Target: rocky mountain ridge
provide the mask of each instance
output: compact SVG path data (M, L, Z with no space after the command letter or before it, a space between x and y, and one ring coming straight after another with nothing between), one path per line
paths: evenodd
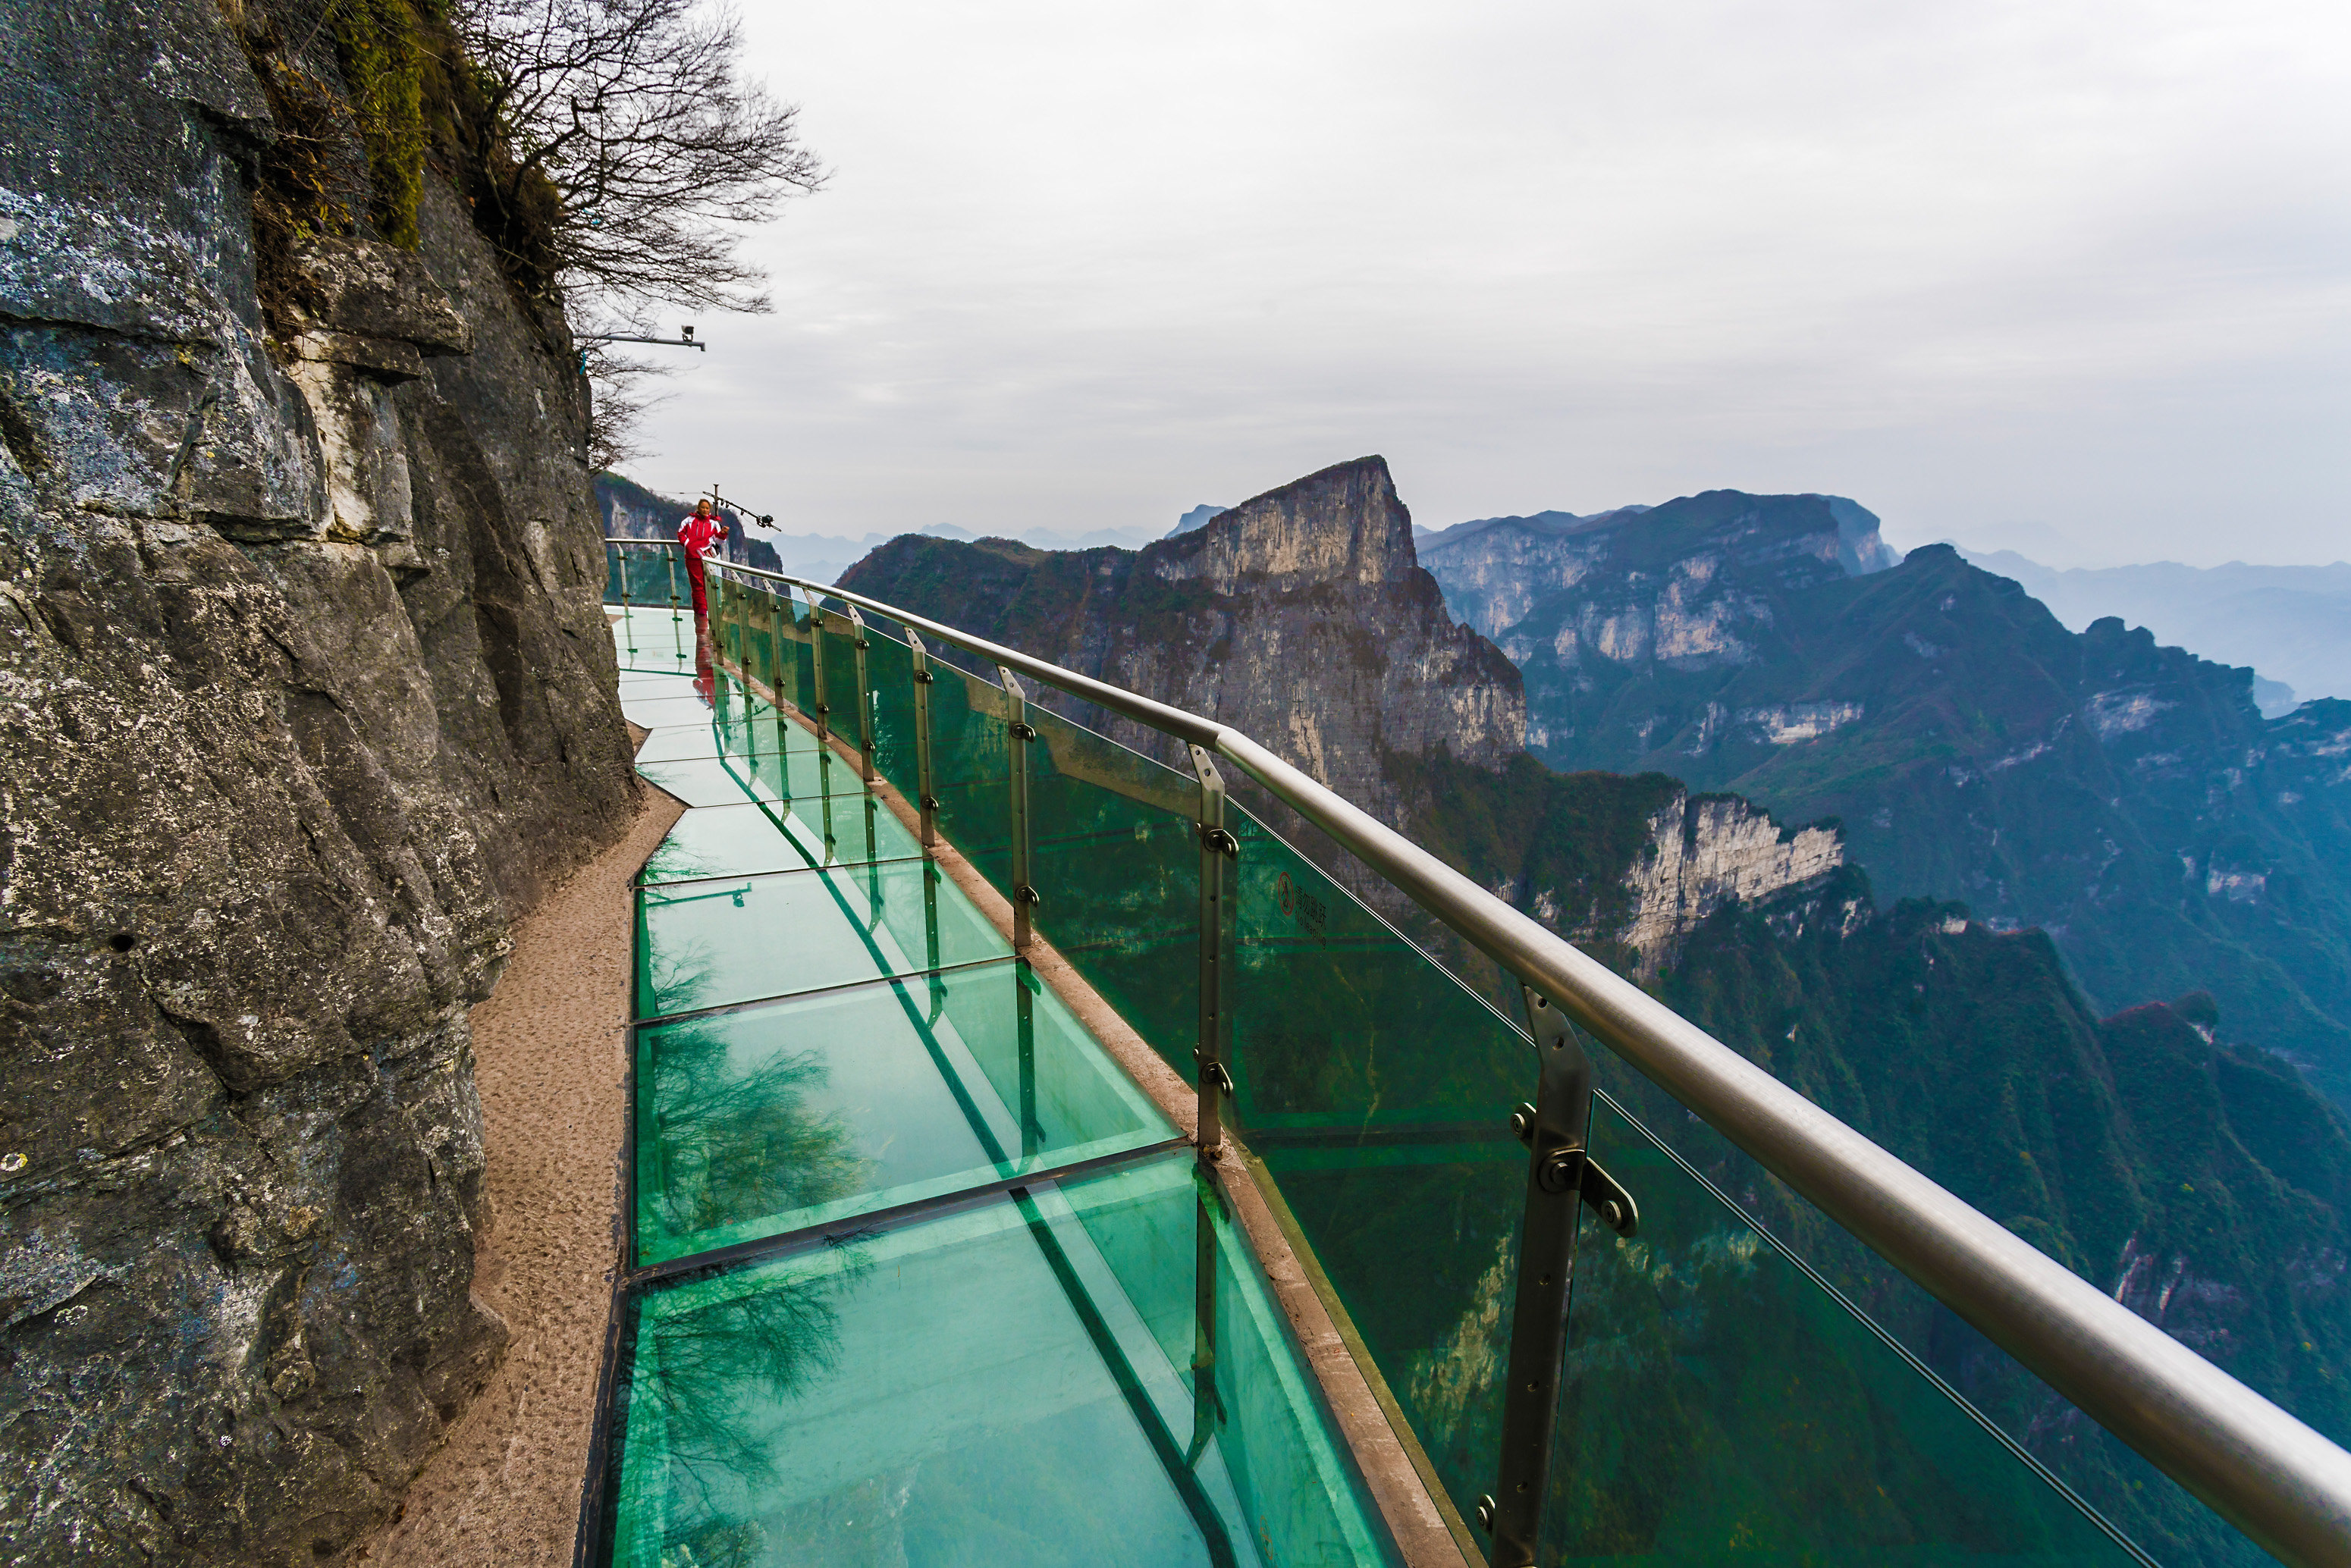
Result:
M126 0L96 7L22 7L0 34L0 1559L47 1563L307 1563L332 1558L383 1517L502 1354L508 1330L470 1293L476 1242L490 1224L466 1012L496 981L515 916L626 825L634 805L584 462L585 398L559 315L519 297L450 185L422 169L408 248L368 222L370 158L340 76L337 14L294 3ZM303 226L270 204L295 188L325 193Z
M1698 789L1736 791L1787 823L1834 819L1882 895L1959 898L1993 928L2045 927L2097 1006L2113 1009L2208 988L2247 1039L2292 1056L2341 1099L2351 1088L2351 705L2322 702L2266 720L2252 704L2250 671L2212 664L2108 619L2074 634L2018 587L1934 546L1864 574L1868 540L1814 498L1715 497L1667 506L1604 533L1597 553L1578 535L1492 528L1428 556L1449 597L1493 625L1528 680L1530 750L1558 769L1667 770Z
M1447 617L1437 585L1416 565L1408 515L1380 457L1336 465L1242 503L1196 528L1131 551L1110 548L1057 554L999 539L964 544L906 535L882 547L844 574L841 584L1189 710L1215 716L1271 744L1362 805L1392 813L1399 805L1383 760L1387 753L1420 755L1441 747L1473 766L1498 766L1523 746L1524 702L1516 672L1491 644ZM1108 724L1115 737L1156 755L1158 738L1130 725Z

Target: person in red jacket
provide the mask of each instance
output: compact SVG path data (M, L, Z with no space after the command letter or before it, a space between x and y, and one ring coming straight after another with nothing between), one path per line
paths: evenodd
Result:
M709 499L698 500L695 512L680 522L676 536L684 549L695 614L698 624L706 620L708 612L704 567L705 557L715 552L716 544L727 538L730 533L725 521L715 516Z
M694 685L706 704L716 700L716 673L708 626L708 602L704 564L705 556L715 552L717 543L728 538L727 525L715 515L709 499L698 500L695 513L681 520L677 534L685 560L695 618L696 674Z

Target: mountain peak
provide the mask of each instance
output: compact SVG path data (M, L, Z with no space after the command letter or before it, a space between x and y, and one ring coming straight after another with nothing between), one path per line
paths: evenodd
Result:
M1193 530L1158 542L1144 551L1146 569L1169 580L1201 580L1223 592L1233 592L1246 580L1289 588L1314 583L1379 583L1395 580L1417 567L1410 515L1397 494L1384 457L1374 455L1339 464L1246 500Z

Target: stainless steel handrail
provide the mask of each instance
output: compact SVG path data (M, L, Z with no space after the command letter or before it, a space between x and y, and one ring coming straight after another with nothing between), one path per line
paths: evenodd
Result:
M730 562L710 563L724 572L773 580L862 606L1229 760L1489 956L1557 1005L1667 1092L2275 1556L2300 1568L2351 1565L2351 1454L1540 925L1240 732L850 591ZM609 544L663 545L663 540L608 539Z

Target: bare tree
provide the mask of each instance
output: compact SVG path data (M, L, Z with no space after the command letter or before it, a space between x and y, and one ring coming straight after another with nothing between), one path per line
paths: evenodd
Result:
M731 9L700 0L459 0L453 16L475 68L498 145L476 171L475 204L494 203L493 227L528 233L554 277L620 298L737 310L766 310L763 273L736 256L741 227L770 219L782 198L819 189L825 171L798 137L796 107L774 102L762 85L740 77L741 24Z
M626 318L608 329L601 314L590 318L589 327L578 329L581 370L593 387L586 437L590 472L614 470L647 453L640 440L643 418L674 394L652 392L648 383L671 374L672 367L621 351L621 346L601 336L604 329L624 330L636 335L650 335L645 321Z

